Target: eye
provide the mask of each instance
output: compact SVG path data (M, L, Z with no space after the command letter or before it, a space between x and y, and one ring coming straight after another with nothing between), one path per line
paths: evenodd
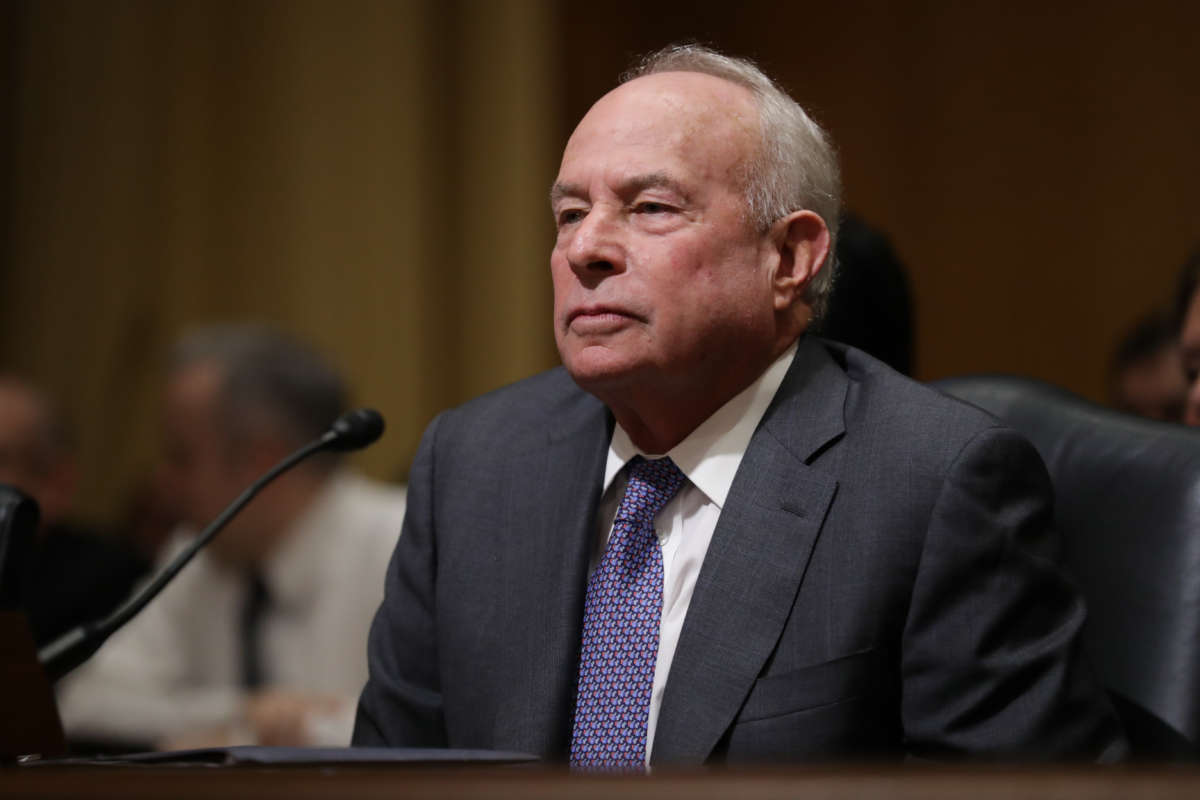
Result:
M645 201L637 204L634 209L635 213L648 214L657 214L666 213L672 210L671 207L663 203L651 201Z
M560 227L576 223L583 219L586 213L584 209L578 208L567 208L558 212L557 217L557 223Z

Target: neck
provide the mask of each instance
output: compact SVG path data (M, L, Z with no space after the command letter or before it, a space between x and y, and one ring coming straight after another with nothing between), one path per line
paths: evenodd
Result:
M616 420L639 449L649 454L664 454L679 444L724 405L752 384L792 344L788 340L758 358L747 358L719 375L705 375L678 382L664 380L653 383L646 381L634 381L622 392L613 391L609 397L597 391L597 396L610 408Z
M628 434L635 445L645 453L657 455L664 454L681 442L720 406L701 414L690 414L685 416L667 411L663 413L656 413L657 409L653 409L629 407L625 408L609 404L617 421Z
M254 546L249 554L251 562L258 563L275 552L294 530L296 522L307 512L330 476L323 472L301 467L280 477L277 481L264 489L255 502L260 503L258 515L252 520L255 530Z
M322 489L331 477L331 473L317 469L309 465L303 465L284 476L279 483L280 495L276 510L274 521L280 531L290 531L301 517L307 513Z

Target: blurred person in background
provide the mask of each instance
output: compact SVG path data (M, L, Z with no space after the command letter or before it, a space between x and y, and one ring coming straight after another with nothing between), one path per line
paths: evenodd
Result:
M1196 248L1184 263L1178 279L1175 302L1175 318L1179 335L1180 352L1187 390L1183 418L1184 423L1193 426L1200 425L1200 248Z
M911 376L914 369L915 331L911 288L906 268L895 252L887 236L855 214L846 211L840 223L836 245L836 271L825 314L814 323L813 333L863 350L906 376Z
M1109 378L1110 405L1119 410L1156 420L1178 423L1182 421L1187 388L1180 355L1176 323L1169 314L1155 310L1141 317L1124 335L1114 351L1110 365Z
M70 517L78 483L78 467L71 427L55 401L31 383L13 376L0 376L0 482L13 485L38 502L41 522L25 568L22 594L35 642L41 646L74 627L104 616L126 597L149 565L134 549L115 537L101 535Z
M67 734L77 740L170 748L251 744L291 745L344 744L350 739L354 699L367 677L365 647L369 622L381 599L383 573L399 532L405 508L404 489L371 482L342 467L337 454L318 454L280 477L243 510L146 610L60 686L60 701ZM165 493L163 503L183 521L164 557L169 559L258 477L295 449L322 434L345 409L346 393L340 376L306 346L278 332L255 326L216 326L195 331L178 342L171 359L164 400L164 462L157 482Z

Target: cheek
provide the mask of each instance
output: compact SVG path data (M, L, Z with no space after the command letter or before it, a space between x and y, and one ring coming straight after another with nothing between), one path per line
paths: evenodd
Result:
M556 315L560 307L566 298L575 279L573 272L568 262L556 247L551 253L550 262L550 270Z
M565 287L570 270L567 261L556 252L552 254L550 262L550 269L551 279L556 293Z
M756 262L742 258L728 260L714 265L697 276L697 285L701 287L708 305L714 314L725 317L732 317L742 320L754 319L773 310L773 296L770 279Z

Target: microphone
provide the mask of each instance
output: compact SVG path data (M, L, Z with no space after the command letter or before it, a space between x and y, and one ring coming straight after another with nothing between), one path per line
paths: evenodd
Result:
M321 438L326 442L326 449L341 452L362 449L378 440L386 428L384 419L378 411L368 408L361 408L346 413L339 417Z
M114 633L144 608L184 567L205 546L266 486L281 474L312 455L322 451L344 452L361 449L375 442L384 432L385 424L382 415L373 409L361 408L343 414L319 437L300 448L278 463L243 492L143 589L135 593L105 618L80 625L64 634L39 650L38 658L51 682L55 682L88 659Z

